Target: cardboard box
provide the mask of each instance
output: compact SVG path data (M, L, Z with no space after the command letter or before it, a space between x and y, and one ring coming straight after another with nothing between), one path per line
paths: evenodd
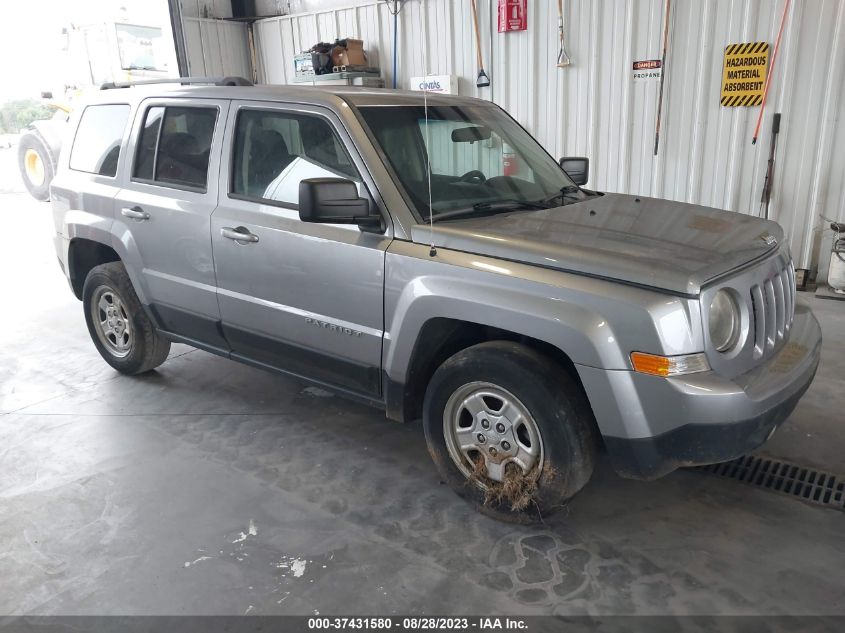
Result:
M332 60L333 66L367 66L366 56L363 47L363 41L355 39L347 39L345 49L339 46L334 48L332 52Z

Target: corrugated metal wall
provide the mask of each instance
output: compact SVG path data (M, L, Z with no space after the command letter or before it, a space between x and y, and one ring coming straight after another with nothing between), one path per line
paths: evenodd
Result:
M252 78L252 68L248 44L248 27L245 23L215 19L209 19L183 16L182 20L187 52L188 70L190 76L238 76Z
M528 32L503 34L496 33L496 0L479 0L484 62L493 86L483 89L475 88L476 64L469 0L411 0L400 13L399 86L408 88L408 78L425 73L458 75L461 93L494 100L524 124L553 155L589 155L592 188L667 198L758 214L768 155L772 113L783 113L770 215L785 227L798 266L805 267L818 260L819 213L845 221L845 0L796 0L792 1L759 142L750 145L758 108L725 108L718 105L724 48L729 43L767 41L774 45L784 0L675 0L673 4L661 143L658 157L652 156L658 82L632 80L631 61L660 58L663 0L564 0L571 67L557 70L557 3L552 0L528 0ZM381 65L389 86L391 81L392 19L384 3L260 20L255 25L259 78L266 83L292 82L292 56L317 42L349 36L362 38L373 62Z

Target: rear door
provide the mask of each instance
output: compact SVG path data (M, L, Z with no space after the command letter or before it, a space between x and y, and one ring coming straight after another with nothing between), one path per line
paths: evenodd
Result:
M211 231L222 323L233 357L292 373L370 398L380 396L380 367L383 327L384 258L391 235L362 232L357 226L304 223L298 215L298 187L303 178L330 177L354 180L362 192L367 190L366 169L337 118L326 109L306 106L287 106L243 101L231 104L227 137L223 151L230 168L222 170L219 206L212 215Z
M229 102L224 100L146 99L137 110L129 151L132 158L126 162L127 175L125 188L119 192L116 201L116 231L130 255L129 265L137 271L145 302L164 329L200 346L226 350L226 344L221 334L210 239L210 217L217 203L219 160Z

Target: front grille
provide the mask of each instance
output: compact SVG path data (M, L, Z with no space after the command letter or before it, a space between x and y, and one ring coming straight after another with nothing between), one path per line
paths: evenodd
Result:
M791 261L774 276L762 283L753 285L750 291L753 314L752 335L754 342L754 358L758 359L771 354L785 338L792 324L795 304L795 281L793 265Z

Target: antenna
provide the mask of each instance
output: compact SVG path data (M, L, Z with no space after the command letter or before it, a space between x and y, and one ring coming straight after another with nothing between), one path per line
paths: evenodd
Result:
M430 144L428 118L427 91L427 86L424 90L425 129L426 145L426 166L428 193L429 215L430 239L430 249L429 256L434 257L437 253L434 243L433 211L432 204L431 169L429 151ZM424 81L424 85L427 85L427 81Z
M428 192L429 216L430 240L430 257L436 256L437 252L434 242L434 235L433 218L431 176L430 153L429 122L427 98L428 88L428 84L427 77L429 76L428 61L428 19L423 18L424 30L423 38L424 72L423 88L424 98L425 128L426 162L426 169Z

